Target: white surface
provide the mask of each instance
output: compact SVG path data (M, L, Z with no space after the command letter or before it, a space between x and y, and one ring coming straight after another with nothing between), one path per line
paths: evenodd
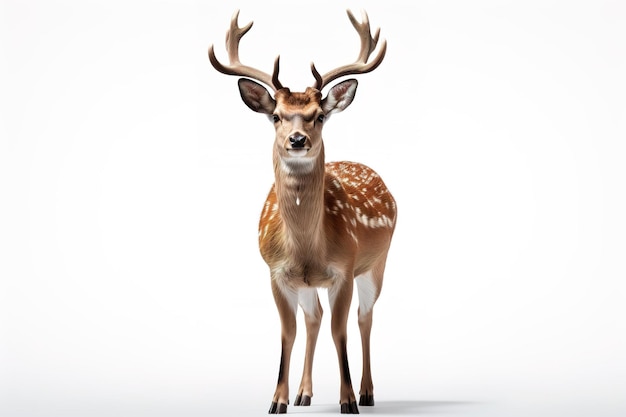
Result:
M626 262L626 76L626 7L622 2L596 1L464 2L281 2L1 1L0 12L0 416L105 416L264 415L269 407L279 362L279 326L265 268L256 246L258 216L272 179L271 160L272 127L262 115L254 114L240 101L235 79L213 71L205 52L215 42L218 58L225 59L223 36L234 8L241 8L240 23L256 21L241 47L242 60L270 71L274 55L281 54L281 81L298 91L314 81L307 67L313 59L321 72L355 58L359 43L343 10L365 8L390 44L385 62L373 74L362 75L354 104L330 120L325 133L328 160L349 159L367 163L380 173L399 202L399 221L373 329L373 371L378 406L361 412L376 415L585 416L626 416ZM326 293L321 296L326 310L315 362L313 407L288 410L309 415L338 413L338 367L330 335ZM357 391L361 368L356 314L352 314L349 341L351 368ZM305 337L301 324L291 371L292 402L299 382Z

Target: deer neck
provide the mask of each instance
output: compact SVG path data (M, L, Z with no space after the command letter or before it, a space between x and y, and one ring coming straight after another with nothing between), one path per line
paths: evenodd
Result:
M307 262L314 262L314 258L325 253L323 216L324 217L324 185L325 171L323 148L318 157L310 161L287 161L276 154L274 155L275 187L280 215L283 222L283 229L285 236L285 242L293 252L295 258Z

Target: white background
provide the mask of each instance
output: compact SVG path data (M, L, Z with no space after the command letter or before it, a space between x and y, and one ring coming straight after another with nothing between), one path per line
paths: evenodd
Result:
M205 56L209 44L215 43L217 56L225 60L224 34L234 9L241 8L240 24L256 21L239 50L243 61L269 72L274 56L281 53L281 81L297 91L312 83L310 60L323 72L356 58L359 42L343 10L365 8L390 45L382 67L362 77L354 104L324 128L328 160L355 159L377 169L397 198L400 216L373 328L373 368L377 407L360 411L377 415L626 416L626 165L626 4L618 1L366 1L362 2L20 1L0 1L0 416L155 416L264 415L269 407L277 375L280 350L278 318L269 287L269 275L256 247L258 216L271 182L272 124L240 102L235 78L216 73ZM339 368L330 336L326 296L321 294L326 313L316 353L313 407L288 410L312 415L338 413ZM352 375L357 392L361 373L358 333L355 315L351 316L349 345ZM291 385L293 401L302 365L304 333L302 324L292 360Z

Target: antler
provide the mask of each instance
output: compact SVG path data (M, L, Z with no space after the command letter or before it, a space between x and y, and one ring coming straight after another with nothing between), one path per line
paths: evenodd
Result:
M239 57L239 43L242 37L249 31L254 22L249 23L242 28L238 27L238 20L239 10L236 10L231 19L230 27L226 35L226 49L228 53L230 65L226 66L220 63L217 59L214 52L214 46L211 45L208 52L210 61L216 70L228 75L237 75L251 78L261 82L273 88L275 92L283 87L278 79L279 67L279 55L275 58L272 76L266 73L257 69L241 64Z
M353 63L339 67L321 76L315 67L314 63L311 63L311 70L316 80L315 88L321 91L329 83L334 80L345 75L366 73L372 71L378 67L384 58L386 51L386 41L384 40L376 58L372 62L366 63L369 57L376 47L379 39L380 29L377 29L374 37L372 37L368 17L366 12L362 10L362 22L360 23L356 20L351 11L347 10L348 17L359 35L361 40L361 49L357 60Z

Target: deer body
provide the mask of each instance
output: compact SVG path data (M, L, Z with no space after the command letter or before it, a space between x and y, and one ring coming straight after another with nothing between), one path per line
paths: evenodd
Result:
M323 312L316 288L327 288L331 314L331 330L338 356L341 378L340 399L341 413L359 413L348 367L347 348L347 320L355 281L357 285L359 300L358 316L363 352L363 369L359 405L374 405L370 363L370 336L373 306L381 291L386 260L396 221L396 203L380 177L367 166L352 162L325 163L322 128L329 116L342 111L352 103L358 83L353 79L337 83L323 99L320 91L329 82L344 75L371 71L383 60L385 43L374 62L366 63L378 40L378 34L372 39L366 17L361 25L348 13L351 21L361 36L362 46L359 60L354 64L341 67L322 76L311 66L317 83L303 92L292 92L278 82L278 58L272 76L240 64L238 56L238 41L251 27L238 28L235 13L226 39L231 65L227 67L218 62L211 46L209 56L215 68L226 74L248 76L274 88L274 97L261 85L247 78L239 79L239 88L242 99L252 110L267 115L274 125L276 133L273 150L273 161L275 180L264 205L259 224L259 244L261 255L269 267L273 294L281 321L281 356L277 386L269 413L285 413L289 402L289 369L291 353L296 334L296 313L299 304L304 312L307 335L304 371L294 405L309 405L312 397L312 361Z
M323 165L308 177L285 178L281 175L276 177L277 184L272 187L263 209L259 226L259 243L262 256L280 285L294 289L313 287L331 288L344 270L350 269L353 276L361 275L371 270L384 254L389 245L395 221L395 201L378 175L365 165L351 162L334 162Z

